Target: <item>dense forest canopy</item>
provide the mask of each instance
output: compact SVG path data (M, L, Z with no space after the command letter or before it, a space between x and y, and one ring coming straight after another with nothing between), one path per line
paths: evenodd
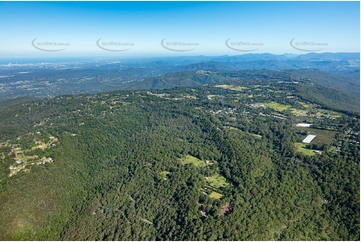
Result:
M332 74L327 79L319 70L247 71L182 70L157 77L149 77L134 84L130 90L104 92L95 94L79 94L42 98L25 97L0 102L0 239L5 240L360 240L359 147L359 99L353 95L345 95L349 87L336 88L341 85L335 78L329 86ZM310 143L303 142L308 135L316 136Z

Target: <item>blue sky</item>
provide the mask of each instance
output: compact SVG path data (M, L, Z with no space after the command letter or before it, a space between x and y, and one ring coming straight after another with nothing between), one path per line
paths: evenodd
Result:
M108 56L195 55L243 54L247 51L257 53L306 53L291 46L290 41L294 39L293 44L308 42L300 48L306 50L318 50L322 52L358 52L360 43L359 2L131 2L0 2L0 57L23 56ZM53 52L49 52L36 49L31 43L35 39L35 46L48 50L64 50ZM98 45L111 50L128 50L117 52L104 50L98 47L96 43L100 38ZM163 45L171 49L188 51L172 51L163 47L160 42L164 39ZM242 51L231 50L225 43L229 39L228 45ZM53 46L43 46L45 42L57 43ZM179 47L179 42L184 44Z

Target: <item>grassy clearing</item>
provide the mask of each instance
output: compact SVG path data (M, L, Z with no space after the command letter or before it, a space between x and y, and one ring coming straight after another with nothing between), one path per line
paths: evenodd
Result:
M239 131L240 132L247 135L250 135L258 139L261 139L262 137L261 135L247 132L245 132L237 128L230 126L224 126L227 128L231 130Z
M209 193L209 197L216 199L220 199L223 195L217 192L215 192L213 191L210 195Z
M229 184L224 177L218 174L210 177L207 177L206 180L207 183L210 187L218 189L219 188L228 186Z
M341 116L341 114L337 112L332 111L323 109L317 109L316 116L319 117L324 116L328 116L334 118L340 118Z
M198 74L203 75L208 75L213 73L214 72L203 70L199 70L195 72Z
M214 87L221 88L231 90L238 91L242 91L248 88L242 86L226 85L217 85Z
M203 167L207 166L207 163L206 162L199 159L193 156L189 155L188 155L185 157L180 159L181 164L184 165L188 164L192 164L197 167Z
M212 198L217 199L219 199L224 196L218 192L220 192L219 188L223 188L229 186L229 184L226 180L226 178L218 174L210 177L205 177L207 185L206 186L205 190L211 193L207 194Z
M210 100L214 99L214 98L218 96L216 95L207 95L207 99Z
M157 94L159 93L153 93L149 91L146 93L149 95L155 96L161 98L165 98L169 96L169 94L163 93Z
M302 154L307 156L311 156L315 155L314 151L310 149L306 149L305 147L306 145L302 143L297 143L295 144L296 150L296 152L302 153Z
M270 103L264 103L264 105L268 108L270 108L276 111L281 112L287 110L293 106L289 105L286 105L278 103L272 102Z
M336 132L334 131L324 130L313 128L307 128L297 127L298 129L307 131L308 132L313 135L317 135L316 136L312 142L313 143L319 145L324 145L322 144L329 145L330 145L334 139Z
M307 104L303 102L299 102L299 101L297 102L303 106L303 107L308 108L310 107L310 104Z
M324 144L329 145L331 144L334 138L336 133L335 131L321 130L316 130L316 132L312 131L318 136L315 137L314 142L316 144L320 144L320 145Z
M298 109L292 108L291 111L293 115L298 116L307 116L307 111L305 110Z

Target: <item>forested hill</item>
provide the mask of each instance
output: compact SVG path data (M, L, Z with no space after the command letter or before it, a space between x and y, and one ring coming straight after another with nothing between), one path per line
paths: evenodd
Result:
M299 88L300 95L334 109L355 112L359 112L360 75L360 53L309 53L302 55L285 54L281 55L263 54L248 54L232 56L184 56L157 58L140 58L78 59L0 59L0 101L23 97L51 97L70 94L92 94L117 90L135 90L166 89L178 87L194 87L202 85L211 85L227 83L241 85L246 81L282 81L307 82L308 84Z
M122 89L126 89L137 90L141 89L145 90L154 89L166 89L178 87L192 87L204 85L227 84L241 85L256 84L260 82L267 83L282 83L293 82L298 85L297 89L299 94L307 99L320 103L331 108L359 113L360 107L360 101L359 97L360 89L359 72L338 74L336 73L326 72L314 69L308 69L304 70L286 70L282 71L260 70L228 71L210 71L202 70L172 73L156 77L151 77L141 81L125 83L122 85Z
M328 72L351 71L359 71L360 59L360 53L354 52L356 53L309 53L300 55L288 54L276 55L264 53L262 54L248 54L232 56L222 56L200 60L195 63L190 63L181 68L184 70L198 70L202 69L207 70L234 70L232 71L241 70L287 70L294 69L292 70L305 69L316 69Z
M66 95L53 98L9 101L0 108L0 239L5 240L360 240L359 185L359 115L338 111L300 94L299 85L309 85L296 79L265 81L261 79L245 78L241 85L229 74L222 81L208 86L198 85L192 88L180 87L167 90L119 91L89 95ZM309 133L317 136L309 145L301 142ZM312 127L298 127L297 123L311 123ZM201 76L208 79L207 72Z

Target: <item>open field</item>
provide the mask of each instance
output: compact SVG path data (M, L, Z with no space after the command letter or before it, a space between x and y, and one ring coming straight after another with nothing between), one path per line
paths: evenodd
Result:
M308 132L313 135L317 135L311 143L314 144L321 145L325 144L326 145L330 145L332 142L335 136L336 132L334 131L324 130L312 128L307 128L297 127L297 129L304 130Z
M242 91L248 88L242 86L226 85L216 85L215 87L226 89L231 90L238 91Z
M298 101L298 103L302 105L303 107L308 108L310 107L310 104L307 104L303 102Z
M192 164L197 167L203 167L207 166L207 163L206 162L199 159L193 156L189 155L188 155L185 157L180 159L181 164L184 165L188 164Z
M156 94L158 93L153 93L149 91L147 93L148 95L152 95L157 97L164 98L168 96L170 95L165 93Z
M298 109L292 108L291 111L293 115L298 116L307 116L307 110Z
M297 143L295 144L296 150L296 151L303 154L304 155L311 156L315 155L314 151L310 149L307 149L305 148L306 144L301 143Z
M276 111L281 112L286 110L292 107L290 106L292 105L286 105L278 103L272 102L270 103L264 103L264 105L268 108L270 108Z
M214 98L218 96L216 95L207 95L207 99L210 100L214 99Z
M341 116L341 114L337 112L332 111L323 109L317 109L317 111L316 116L319 117L324 116L328 116L334 118L340 118Z
M208 196L215 199L220 199L223 195L217 192L214 192L214 191Z
M206 180L207 183L210 187L215 188L217 189L221 187L225 187L229 185L224 177L218 174L210 177L207 177Z

